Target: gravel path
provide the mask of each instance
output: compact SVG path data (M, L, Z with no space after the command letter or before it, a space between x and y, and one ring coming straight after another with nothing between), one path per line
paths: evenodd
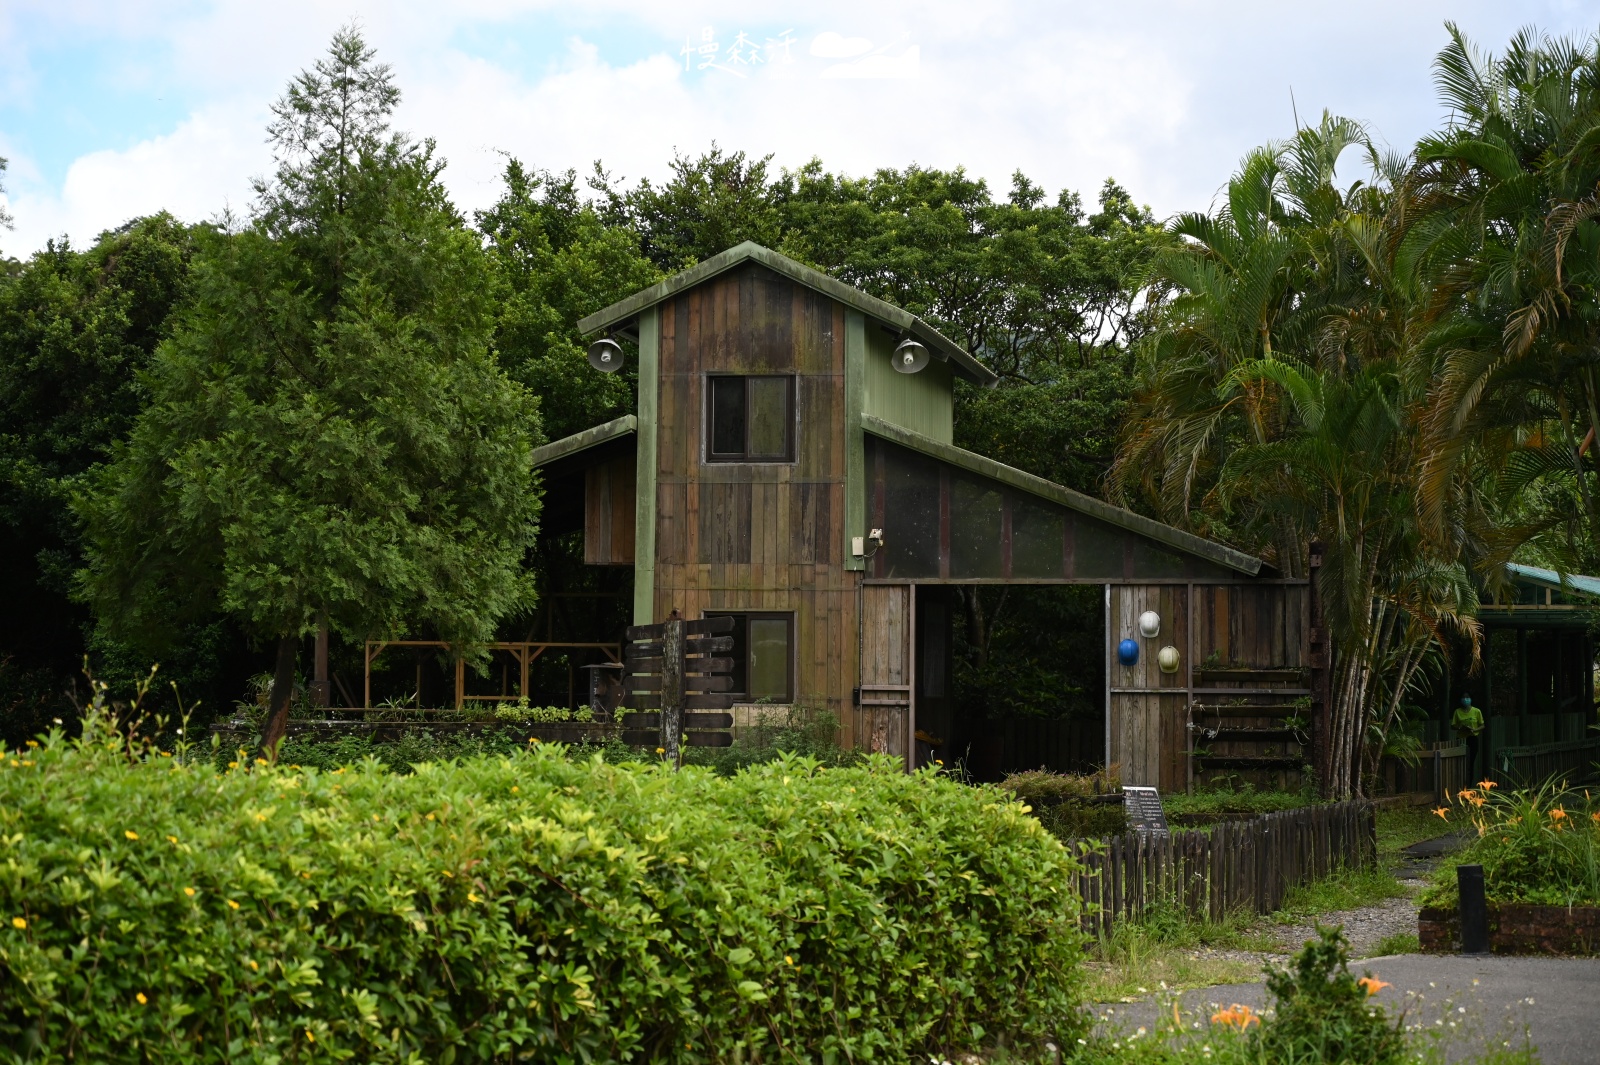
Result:
M1190 952L1194 958L1243 961L1261 965L1286 962L1306 941L1315 937L1315 924L1341 925L1351 946L1351 957L1358 958L1372 956L1378 944L1387 937L1398 934L1416 934L1418 908L1414 900L1425 884L1422 880L1407 879L1399 881L1411 892L1407 897L1386 900L1375 906L1323 914L1314 921L1284 926L1267 926L1261 930L1278 939L1278 950L1255 951L1203 948Z

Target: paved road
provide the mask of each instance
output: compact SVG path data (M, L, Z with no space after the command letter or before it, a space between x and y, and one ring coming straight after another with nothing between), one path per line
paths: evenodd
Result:
M1407 1008L1407 1025L1420 1023L1443 1033L1453 1062L1493 1044L1522 1038L1524 1024L1545 1065L1600 1065L1600 959L1439 955L1414 954L1365 959L1351 964L1352 973L1367 971L1392 985L1380 991L1376 999L1393 1010ZM1262 983L1216 986L1182 994L1179 1007L1185 1014L1208 1015L1214 1002L1226 1005L1237 1002L1261 1008L1265 995ZM1153 1001L1096 1007L1101 1023L1131 1030L1141 1025L1154 1027L1158 1004Z

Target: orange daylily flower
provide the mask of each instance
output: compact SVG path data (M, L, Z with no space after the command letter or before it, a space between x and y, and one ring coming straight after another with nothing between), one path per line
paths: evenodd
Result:
M1448 808L1442 806L1431 811L1442 819L1448 820Z
M1382 989L1392 985L1389 983L1370 976L1366 976L1357 981L1359 985L1365 989L1368 996L1374 995Z
M1497 786L1496 782L1492 780L1479 781L1479 787L1487 791L1492 789Z
M1549 810L1549 815L1552 821L1559 821L1566 818L1567 814L1562 807L1556 807Z
M1248 1005L1234 1003L1229 1007L1212 1015L1210 1023L1228 1025L1236 1028L1241 1031L1246 1030L1250 1024L1261 1024L1260 1019Z

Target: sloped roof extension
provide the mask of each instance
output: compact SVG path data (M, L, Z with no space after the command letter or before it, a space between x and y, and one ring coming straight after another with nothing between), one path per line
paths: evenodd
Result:
M963 377L982 386L991 386L999 379L993 372L916 315L748 240L582 319L577 325L581 333L592 333L632 319L645 310L677 294L744 263L754 262L908 335L925 345L935 356L949 360Z
M532 465L537 468L549 465L557 461L627 436L637 433L637 417L630 414L546 444L532 450Z
M861 427L872 435L1009 486L1163 544L1175 550L1253 577L1264 568L1261 559L1170 526L958 447L943 443L870 415L863 415Z
M1573 574L1563 574L1556 571L1514 563L1509 563L1505 566L1509 576L1514 579L1559 591L1575 591L1592 596L1600 597L1600 578Z

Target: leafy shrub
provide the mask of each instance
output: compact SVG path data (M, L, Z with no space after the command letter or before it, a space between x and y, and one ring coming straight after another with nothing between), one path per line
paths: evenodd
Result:
M41 747L0 757L0 1060L287 1062L319 1056L365 1062L778 1060L783 1050L811 1060L895 1060L982 1047L998 1037L1071 1043L1087 1023L1077 1004L1080 952L1072 859L1009 799L882 759L838 770L790 756L725 777L703 770L576 760L546 746L389 773L372 760L333 772L253 763L222 772L180 749L175 758L115 735L91 715L78 742L50 736Z
M1600 905L1600 804L1586 792L1571 790L1552 780L1539 787L1497 792L1495 781L1485 780L1477 788L1461 790L1449 805L1434 812L1452 826L1471 828L1476 834L1468 848L1454 856L1459 862L1483 865L1486 896L1497 902L1554 905ZM1425 895L1424 904L1453 905L1456 898L1454 866L1440 869L1438 884Z
M1313 791L1258 790L1247 784L1236 788L1211 788L1187 794L1180 793L1162 796L1163 805L1169 816L1190 815L1260 814L1295 809L1315 804L1318 800Z
M1094 801L1096 797L1115 795L1121 787L1120 779L1114 771L1085 775L1062 774L1041 769L1011 773L998 786L1029 806L1033 814L1051 834L1062 840L1101 838L1121 834L1128 829L1123 805L1115 802Z
M1275 1005L1274 1013L1251 1032L1258 1060L1284 1065L1322 1065L1326 1063L1359 1063L1363 1065L1396 1065L1407 1056L1406 1041L1398 1021L1391 1022L1386 1011L1368 1000L1383 985L1368 974L1358 981L1348 970L1348 945L1340 929L1317 926L1318 939L1307 942L1287 970L1266 969L1266 988Z
M705 766L724 776L731 775L743 768L774 761L787 755L797 755L813 759L823 766L840 767L860 764L865 760L862 753L841 747L837 739L839 726L838 719L826 709L800 704L788 709L775 707L761 712L754 723L738 730L732 746L725 748L685 747L684 763Z
M508 722L542 724L571 722L584 723L594 721L592 708L585 706L575 710L557 706L532 707L524 696L513 702L505 702L495 707L490 716L494 719Z

